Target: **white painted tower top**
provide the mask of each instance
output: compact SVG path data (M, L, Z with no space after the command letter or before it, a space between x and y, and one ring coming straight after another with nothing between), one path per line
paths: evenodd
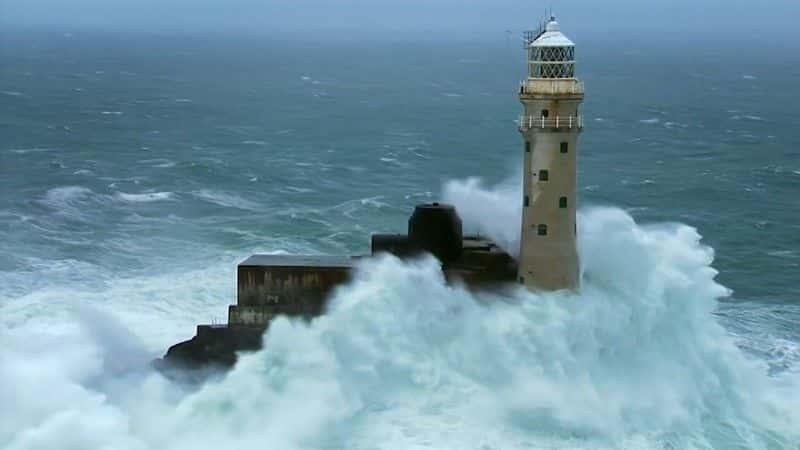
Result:
M561 33L559 24L554 18L552 18L546 25L544 33L543 33L531 43L531 47L571 47L575 44L563 34Z

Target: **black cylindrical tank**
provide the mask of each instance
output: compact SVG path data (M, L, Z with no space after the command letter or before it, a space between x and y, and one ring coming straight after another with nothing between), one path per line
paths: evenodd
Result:
M420 249L431 253L444 263L452 262L460 257L462 249L462 223L453 205L434 203L417 205L408 223L408 231L409 239Z

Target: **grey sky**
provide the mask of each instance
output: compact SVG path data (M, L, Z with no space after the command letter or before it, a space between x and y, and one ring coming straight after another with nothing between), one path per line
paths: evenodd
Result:
M746 32L764 38L768 34L795 36L795 22L800 16L800 0L772 0L758 7L757 2L741 0L562 0L540 1L504 0L0 0L0 23L3 27L30 26L63 29L95 28L117 30L167 32L252 32L338 30L354 32L383 30L400 33L423 30L486 33L529 28L550 5L570 29L597 30L620 29L635 33L644 30L668 34L695 33L700 35L717 34L741 38Z

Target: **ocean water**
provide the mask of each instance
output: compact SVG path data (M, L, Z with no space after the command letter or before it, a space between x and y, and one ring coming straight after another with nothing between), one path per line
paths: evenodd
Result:
M800 444L800 196L800 136L796 131L800 52L759 49L758 61L741 58L752 49L717 43L631 42L622 50L602 36L575 36L587 93L583 108L586 126L579 145L580 206L579 237L583 284L579 293L472 293L445 284L430 258L404 263L389 257L363 264L355 280L331 297L327 314L309 324L279 318L267 333L265 350L245 356L231 372L198 387L175 384L149 369L148 362L193 333L196 324L222 321L234 296L234 264L252 252L366 253L370 232L402 232L413 204L442 198L457 205L467 228L491 236L513 250L518 237L520 141L514 122L519 110L515 89L524 72L524 55L515 39L415 40L280 39L71 33L6 32L0 46L0 447L9 449L386 448L486 449L617 448L646 449L797 449Z

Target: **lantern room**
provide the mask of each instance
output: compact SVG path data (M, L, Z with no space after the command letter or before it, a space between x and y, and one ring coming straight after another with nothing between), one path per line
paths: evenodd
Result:
M534 40L530 44L528 48L529 53L528 57L529 69L528 74L529 78L559 79L574 78L575 72L575 48L574 43L561 33L559 25L552 16L550 20L546 25L543 32Z

